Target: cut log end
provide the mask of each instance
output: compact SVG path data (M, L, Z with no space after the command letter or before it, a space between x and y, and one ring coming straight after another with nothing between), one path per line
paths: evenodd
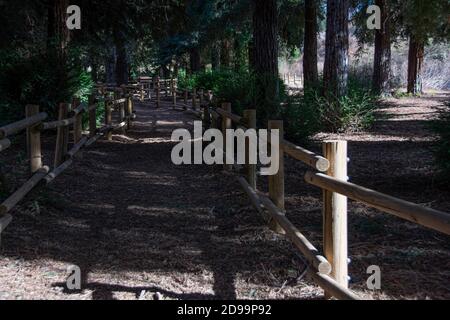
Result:
M330 166L330 164L329 160L326 159L321 157L318 157L316 164L316 169L321 172L325 172L329 170Z
M318 272L322 274L328 275L331 274L332 270L331 264L324 258L323 257L324 261L321 261L317 266Z

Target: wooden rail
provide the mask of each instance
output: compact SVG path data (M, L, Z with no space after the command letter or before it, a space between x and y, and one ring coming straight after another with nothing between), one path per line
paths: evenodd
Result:
M305 176L305 181L320 188L341 194L353 200L361 202L379 210L396 216L403 219L429 228L441 232L450 236L450 214L425 207L403 200L351 183L339 180L335 178L322 174L312 172L308 172Z
M33 126L41 122L47 118L48 117L47 113L43 112L32 116L11 124L1 127L0 128L0 139L3 139L7 137L15 134L23 130Z
M27 129L27 152L30 164L31 177L20 187L4 201L0 205L0 234L12 220L12 216L7 214L43 181L50 183L72 165L75 156L82 148L95 142L106 134L109 138L111 133L114 129L120 128L124 130L129 129L134 118L133 109L133 88L129 89L125 86L121 88L113 88L117 99L111 99L109 92L104 86L97 86L96 89L101 96L99 97L94 93L90 96L88 105L84 105L77 99L73 99L72 104L63 103L59 105L57 121L44 122L48 117L46 113L39 111L39 106L33 105L27 105L25 110L26 118L0 128L0 151L4 151L11 146L11 140L6 138ZM55 159L53 170L42 164L41 140L40 136L42 131L57 129ZM105 104L105 125L101 128L97 128L96 114L101 102ZM88 113L89 123L89 135L83 135L83 117L84 113ZM73 126L73 142L69 151L69 126ZM119 123L113 125L113 105L118 113Z
M323 141L323 156L319 155L298 146L282 138L283 126L282 121L269 121L268 128L280 130L281 136L279 151L280 171L275 175L269 177L269 196L256 189L256 170L255 166L246 165L246 178L238 177L238 181L249 198L252 205L267 222L273 231L286 235L303 255L310 266L309 272L314 281L325 290L326 297L334 297L338 299L359 299L357 295L348 289L348 279L347 198L361 202L382 211L412 222L432 229L450 235L450 214L431 209L365 188L348 182L347 171L348 162L346 141ZM305 182L323 189L323 241L324 255L320 254L316 248L289 220L285 215L284 202L284 154L300 161L318 171L309 171L305 177ZM237 128L254 128L256 123L256 115L254 110L246 110L243 117L232 113L231 104L223 104L221 108L205 108L203 112L208 112L203 118L212 119L212 127L224 131L232 127L232 123ZM228 171L230 166L224 166Z

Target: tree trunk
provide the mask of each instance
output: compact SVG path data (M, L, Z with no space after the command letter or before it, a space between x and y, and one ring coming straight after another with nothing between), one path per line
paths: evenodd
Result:
M115 68L116 73L116 82L118 86L120 86L128 83L129 73L128 55L126 47L124 43L119 43L116 48L117 51L116 69Z
M389 6L389 0L376 0L375 4L379 6L381 10L381 17L382 25L381 30L375 30L375 49L374 60L373 83L373 91L377 94L384 96L388 96L390 93L391 60L391 42L390 29Z
M278 77L278 23L277 0L253 0L254 5L253 22L254 57L254 63L253 68L256 73L263 74L269 74Z
M212 46L211 47L211 53L212 69L215 70L219 70L221 65L220 63L221 61L221 50L220 45L218 42L214 42Z
M422 70L424 55L424 43L415 39L413 35L410 38L409 50L408 63L408 84L407 89L409 93L416 95L423 93L422 80Z
M232 59L232 44L230 40L228 39L223 39L221 42L221 52L220 56L221 60L221 66L225 68L230 68Z
M253 0L253 49L254 57L252 60L253 64L250 68L254 71L256 78L255 86L257 99L254 103L259 106L260 110L259 114L262 119L274 119L278 118L279 112L278 108L279 92L278 50L278 9L276 0Z
M324 73L324 91L325 95L331 98L339 98L345 96L347 92L348 76L349 44L348 20L349 6L349 0L328 0L327 5L327 22Z
M236 72L240 71L245 63L246 57L245 52L246 52L244 43L240 40L238 35L237 35L234 41L234 67Z
M107 84L115 84L116 82L116 58L117 60L116 53L116 49L112 41L108 41L109 45L107 46L108 50L105 65L105 75L106 79L105 80Z
M317 0L305 0L305 18L304 51L303 65L304 81L304 89L314 87L318 84L318 63L317 52L318 48L317 39L318 30L317 15L318 5Z
M192 73L196 73L200 71L201 71L201 57L200 52L198 48L192 48L190 51L190 68Z
M70 32L66 25L67 13L67 8L69 5L69 0L49 0L47 4L47 54L56 56L56 72L61 76L61 81L65 81L66 77L65 71L65 67L67 59L67 50L70 39Z

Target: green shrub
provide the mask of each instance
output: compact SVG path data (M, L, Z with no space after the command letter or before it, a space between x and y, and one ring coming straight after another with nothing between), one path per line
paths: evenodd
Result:
M7 56L12 57L8 63L2 62L0 65L0 94L3 98L0 102L0 124L4 124L15 121L24 117L24 107L28 104L35 104L40 106L42 111L47 112L51 118L56 118L57 108L58 104L62 102L70 102L73 96L79 97L82 102L87 102L89 93L91 92L93 84L90 74L83 70L75 60L69 59L70 62L63 66L64 70L58 72L55 66L57 65L56 58L44 53L28 57L21 57L20 55L12 53L1 53L0 58L3 61Z
M316 106L319 98L318 91L312 90L300 95L291 97L288 101L282 108L282 118L284 121L284 127L286 138L291 141L299 144L303 144L307 143L310 137L314 134L320 131L322 127L320 121L320 114L319 110Z

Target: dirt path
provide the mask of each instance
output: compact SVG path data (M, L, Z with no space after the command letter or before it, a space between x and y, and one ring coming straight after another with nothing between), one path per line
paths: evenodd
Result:
M219 170L205 166L174 166L170 157L173 144L170 139L173 130L180 127L191 128L193 119L189 116L166 107L156 111L152 105L141 105L136 107L138 117L128 135L115 135L112 142L102 141L85 150L72 167L39 196L37 211L33 202L23 205L3 237L0 264L0 299L152 299L156 298L167 299L267 298L288 299L312 298L321 294L317 287L297 279L306 268L289 243L282 241L265 228L258 216L248 205L233 176L224 174ZM67 266L78 265L84 277L83 292L69 292L64 289L67 276Z
M169 158L173 144L169 139L174 128L192 127L193 118L168 107L156 110L150 105L139 105L137 109L138 118L128 135L115 135L112 142L102 141L85 150L72 167L49 188L41 192L37 200L24 203L15 213L15 219L3 236L0 252L0 299L216 299L220 298L263 299L322 299L322 291L304 276L305 265L290 243L269 231L249 204L232 175L208 166L174 166ZM399 197L450 212L450 192L434 183L432 149L434 139L427 126L448 95L389 101L372 131L342 136L320 134L315 139L340 138L349 140L350 181ZM449 298L450 243L447 237L381 213L360 204L349 203L349 244L351 288L369 298L366 283L368 265L379 265L382 271L382 291L374 294L374 298ZM321 191L305 184L303 178L307 168L297 161L286 159L286 205L288 218L319 248L322 241ZM68 274L66 268L72 265L80 266L84 277L83 292L69 292L64 289ZM267 190L266 179L259 179L259 190ZM319 143L311 147L320 152Z

